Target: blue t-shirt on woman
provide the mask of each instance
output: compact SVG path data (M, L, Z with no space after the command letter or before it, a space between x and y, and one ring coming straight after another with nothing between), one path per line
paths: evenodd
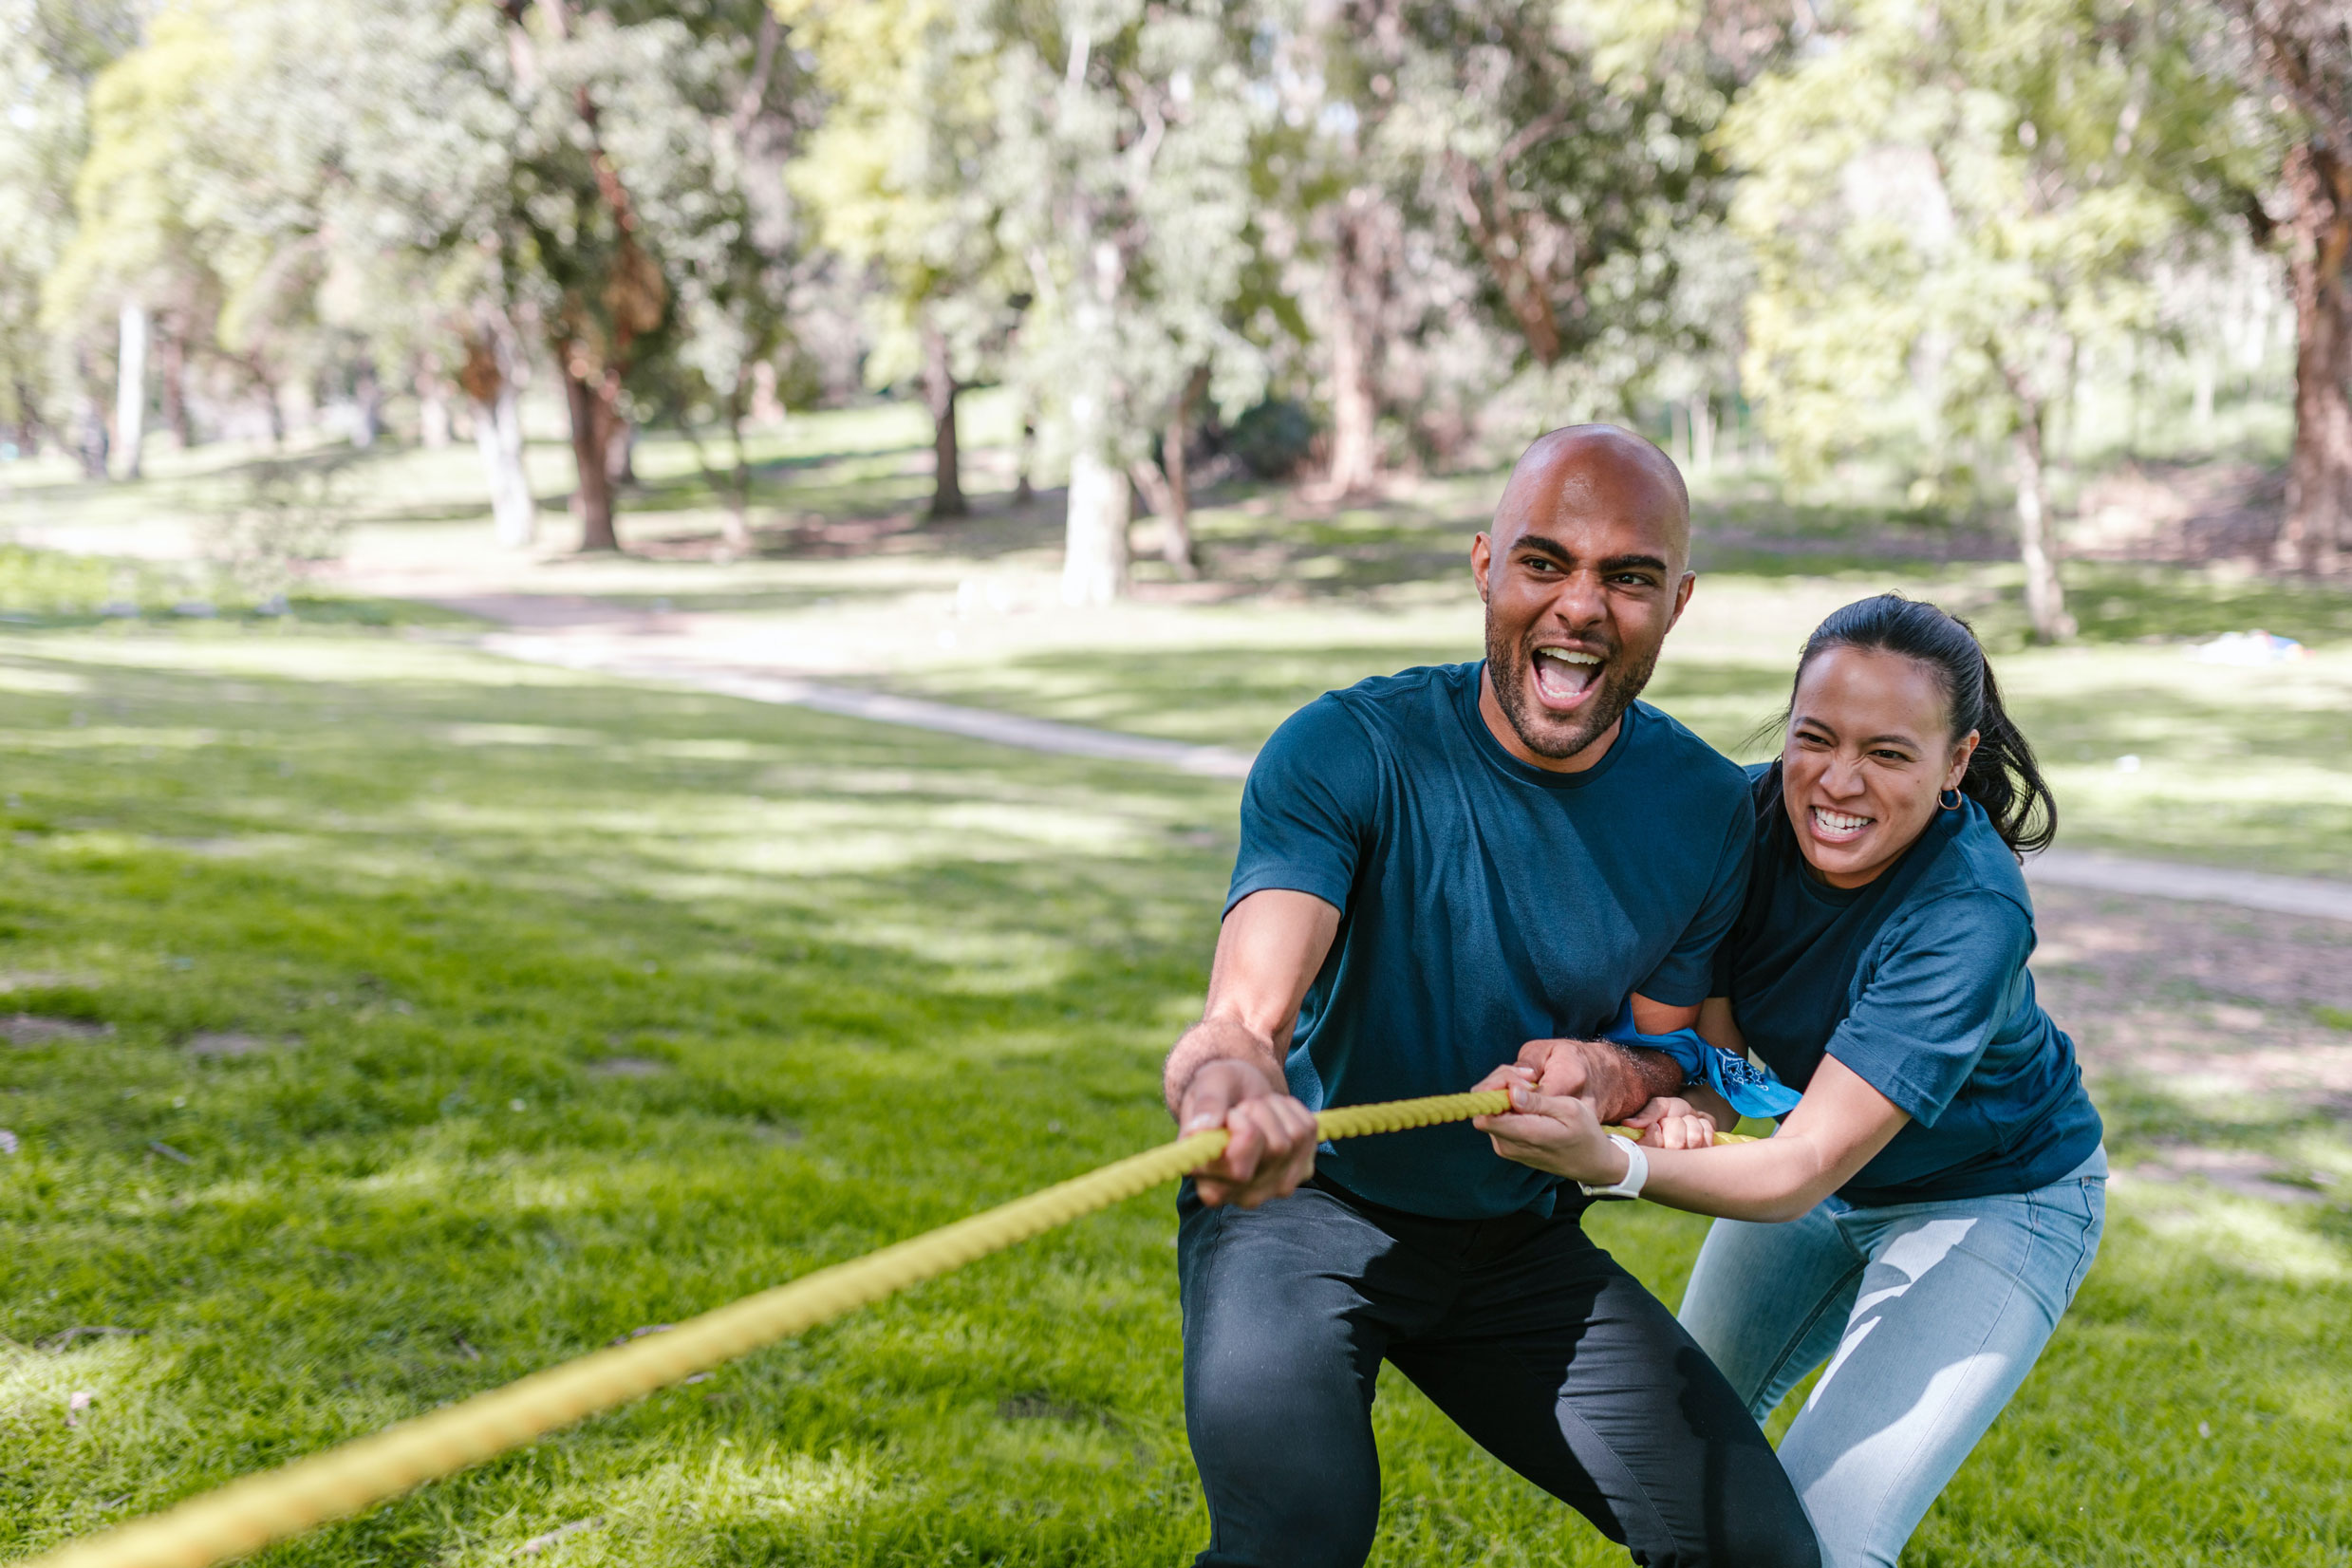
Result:
M1240 849L1226 906L1265 888L1306 891L1341 910L1336 936L1297 1018L1286 1067L1291 1091L1312 1109L1463 1092L1534 1038L1595 1036L1633 992L1671 1005L1695 1005L1706 997L1715 945L1740 907L1752 829L1747 786L1741 770L1660 711L1635 702L1603 757L1578 774L1545 772L1510 756L1479 711L1481 663L1417 668L1320 697L1286 720L1257 757L1242 796ZM1553 1210L1558 1179L1496 1155L1486 1135L1459 1123L1325 1146L1317 1171L1374 1204L1456 1220Z
M1783 805L1779 764L1750 767L1757 838L1745 906L1717 956L1714 994L1727 996L1747 1048L1789 1085L1802 1090L1824 1054L1835 1056L1913 1118L1839 1193L1852 1204L1873 1206L2029 1191L2062 1178L2099 1148L2102 1125L2085 1092L2071 1041L2038 1004L2026 962L2035 943L2031 902L2017 860L1975 800L1935 813L1918 840L1873 882L1853 890L1830 887L1809 870Z

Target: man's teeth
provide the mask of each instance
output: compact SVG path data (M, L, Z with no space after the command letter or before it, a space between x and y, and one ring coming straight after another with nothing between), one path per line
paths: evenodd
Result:
M1555 647L1541 647L1535 650L1539 658L1548 658L1574 664L1584 665L1598 665L1602 661L1600 656L1586 651Z
M1847 833L1860 831L1875 822L1874 818L1838 812L1816 807L1811 810L1815 820L1824 831L1833 833Z

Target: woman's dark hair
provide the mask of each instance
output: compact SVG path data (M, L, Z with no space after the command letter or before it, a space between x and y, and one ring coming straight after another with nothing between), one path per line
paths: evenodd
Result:
M1980 738L1958 789L1982 806L2003 840L2020 855L2047 848L2056 836L2058 807L2028 743L2007 714L1992 669L1969 624L1932 605L1890 592L1847 605L1830 614L1808 639L1799 662L1797 680L1817 656L1832 648L1846 647L1896 654L1932 670L1944 693L1951 739L1955 743L1973 729Z

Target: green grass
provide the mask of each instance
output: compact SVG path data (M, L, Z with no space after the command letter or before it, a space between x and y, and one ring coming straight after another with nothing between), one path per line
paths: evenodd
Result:
M23 632L0 640L7 859L0 862L0 1006L112 1029L0 1052L0 1120L23 1144L0 1162L0 1553L29 1551L912 1233L1165 1136L1156 1061L1198 1000L1233 831L1234 787L521 667L379 629L203 625ZM534 1562L1168 1564L1205 1539L1182 1427L1170 1207L1165 1194L1116 1210L267 1555L268 1563L500 1563L531 1538L591 1518ZM1918 1564L2321 1564L2352 1551L2342 1427L2352 1384L2352 1223L2343 1208L2119 1194L2105 1254L2038 1372L1930 1519L1906 1560ZM1486 1458L1393 1376L1377 1405L1389 1488L1377 1563L1609 1564L1622 1554ZM1671 1300L1704 1227L1682 1215L1627 1204L1594 1222L1606 1241ZM140 1331L38 1348L88 1325ZM1258 678L1226 666L1245 706Z

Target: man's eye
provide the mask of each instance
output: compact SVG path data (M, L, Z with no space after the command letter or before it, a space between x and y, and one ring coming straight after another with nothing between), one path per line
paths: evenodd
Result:
M1641 588L1655 587L1654 581L1647 576L1636 573L1620 573L1612 580L1619 586Z

